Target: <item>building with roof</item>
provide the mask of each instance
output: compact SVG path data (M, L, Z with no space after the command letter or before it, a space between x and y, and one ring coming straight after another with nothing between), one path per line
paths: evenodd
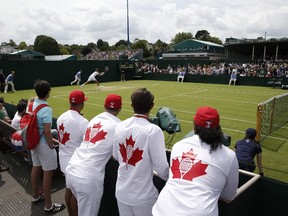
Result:
M14 55L20 56L21 59L33 59L33 60L37 59L44 60L45 56L43 53L37 52L33 50L28 49L26 50L18 50L11 53L9 54Z
M227 57L226 55L226 51L223 45L218 44L206 41L203 41L195 39L188 39L183 41L172 46L171 50L169 52L165 53L162 54L163 59L193 59L197 58L213 60L222 59Z
M250 61L287 61L288 57L288 38L277 39L273 39L267 40L262 38L260 39L248 39L226 38L226 41L224 45L227 51L227 57L231 59L244 59Z
M77 60L77 56L74 54L70 54L72 55L51 55L45 56L45 60L48 61L57 61L72 60Z

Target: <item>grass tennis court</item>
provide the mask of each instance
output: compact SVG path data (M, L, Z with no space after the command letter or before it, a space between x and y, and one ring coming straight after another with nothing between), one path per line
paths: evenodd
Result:
M102 83L103 88L99 87L95 84L90 84L86 85L82 88L78 86L73 86L53 87L48 102L53 109L53 116L57 118L62 113L68 109L68 96L71 90L78 89L83 90L89 99L85 104L83 112L84 116L89 120L96 115L103 111L103 106L104 100L107 94L112 93L120 94L123 98L123 105L119 118L123 120L129 117L133 114L130 104L130 96L133 90L140 87L145 87L153 93L155 97L155 106L151 113L151 117L155 116L159 108L164 107L169 107L176 114L181 126L181 132L176 134L172 143L174 143L181 139L191 131L193 122L192 119L197 108L201 106L211 106L217 109L220 114L220 123L224 133L230 135L232 140L230 147L233 150L236 141L244 137L244 131L249 127L256 128L256 113L258 104L274 96L287 93L287 90L278 89L267 87L243 86L234 86L214 84L188 83L181 83L165 81L135 80L136 81L116 82L112 82ZM287 162L288 150L288 129L287 125L272 134L268 139L263 141L262 145L263 149L263 163L265 176L283 181L288 182L288 166ZM20 98L28 98L35 96L34 89L20 91L3 95L7 103L12 103L16 105ZM171 135L164 131L167 142ZM255 172L259 172L256 168Z

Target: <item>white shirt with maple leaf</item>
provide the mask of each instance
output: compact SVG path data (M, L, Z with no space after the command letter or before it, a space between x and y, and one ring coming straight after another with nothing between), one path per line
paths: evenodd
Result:
M59 148L59 158L60 168L63 173L67 172L65 171L69 161L73 154L76 148L79 147L82 141L89 121L85 118L78 112L74 110L68 110L59 116L58 120L57 118L58 139L60 143Z
M79 147L75 151L66 169L66 172L74 176L80 177L83 179L96 179L100 181L100 182L104 182L105 168L106 164L112 155L112 151L114 138L115 127L120 121L117 117L107 112L103 112L98 115L91 120L88 125L86 130L84 139Z
M173 216L177 215L188 216L193 215L218 216L218 200L220 196L227 200L232 200L235 196L238 186L239 174L237 158L234 151L223 145L222 147L210 153L210 145L207 144L201 141L198 135L193 135L193 136L180 141L175 144L172 149L170 163L169 178L161 192L156 203L153 207L153 216Z
M132 117L123 121L116 127L115 134L115 140L113 148L113 156L119 162L119 166L116 187L116 198L121 202L128 205L135 206L145 203L151 203L152 200L156 200L158 196L158 191L153 183L153 170L157 172L160 177L165 180L168 180L169 167L166 156L164 135L161 129L157 125L150 123L146 118Z

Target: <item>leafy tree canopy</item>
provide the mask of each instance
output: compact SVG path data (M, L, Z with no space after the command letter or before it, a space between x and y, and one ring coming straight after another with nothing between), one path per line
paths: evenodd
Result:
M19 43L18 48L21 50L27 49L28 47L26 43L26 42L23 41Z
M46 55L59 55L60 53L59 45L58 44L56 40L51 37L43 35L39 35L35 38L34 45L34 51L36 51L42 53Z
M109 50L109 43L105 41L104 41L101 39L100 39L97 41L97 45L98 49L102 50L100 51L105 51Z
M180 32L176 34L174 38L171 39L171 43L174 44L176 44L188 39L193 39L193 37L192 33L188 32Z
M205 41L209 41L210 35L210 33L206 30L201 30L197 31L197 32L195 36L196 39Z

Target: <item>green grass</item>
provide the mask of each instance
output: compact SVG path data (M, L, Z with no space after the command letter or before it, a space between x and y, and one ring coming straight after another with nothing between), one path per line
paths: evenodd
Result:
M89 98L85 105L83 112L84 116L89 120L99 113L103 111L103 106L106 95L110 93L116 93L121 95L123 99L123 105L122 110L118 117L123 120L133 115L130 99L132 91L140 87L145 87L151 91L155 97L155 105L151 113L151 117L155 116L159 108L164 107L169 107L178 117L181 127L181 132L176 134L173 139L172 144L182 139L188 133L192 130L193 124L192 119L198 107L208 105L214 107L219 111L221 120L220 124L224 133L230 135L232 139L230 147L233 150L236 141L244 137L244 131L249 127L256 127L256 116L257 104L277 95L287 93L287 90L276 89L267 87L243 86L233 86L213 84L189 83L181 83L165 81L142 81L111 82L103 83L104 87L102 89L95 84L86 85L82 89ZM275 132L272 137L263 141L263 161L265 176L283 181L288 182L288 173L287 158L288 148L287 144L288 130L286 126ZM71 90L80 89L79 86L66 86L62 87L53 87L48 101L53 110L53 116L57 117L69 108L68 100L68 96ZM20 98L29 98L35 95L34 90L26 90L4 95L6 102L16 104ZM164 131L167 143L171 136Z

